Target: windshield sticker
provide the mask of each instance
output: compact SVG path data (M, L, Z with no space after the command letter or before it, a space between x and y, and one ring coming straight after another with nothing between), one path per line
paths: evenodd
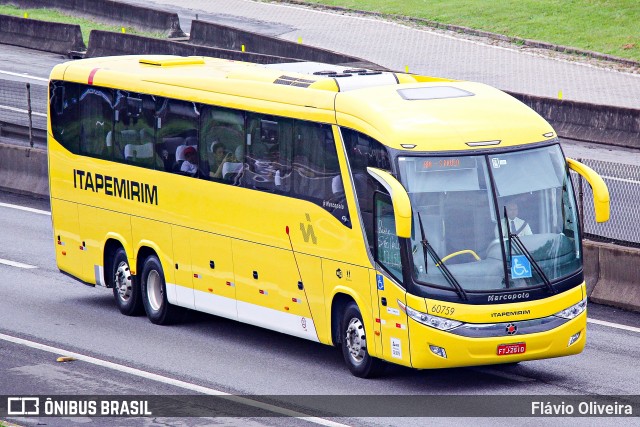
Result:
M492 158L491 161L493 167L495 168L499 168L502 166L507 165L507 160L503 159L496 158Z
M514 279L528 278L532 278L532 273L530 261L523 255L513 255L511 262L511 274Z
M395 358L402 359L402 353L401 340L396 338L391 338L391 345L392 357Z
M377 289L380 290L384 290L384 280L382 275L381 274L377 274L376 276L377 284Z

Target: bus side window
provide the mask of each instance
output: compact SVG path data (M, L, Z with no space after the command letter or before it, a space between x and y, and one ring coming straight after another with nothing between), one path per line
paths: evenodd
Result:
M99 158L108 159L112 158L112 142L108 137L112 130L113 122L113 100L112 91L108 89L90 86L85 86L80 93L79 102L80 142L80 153Z
M180 147L192 146L197 149L198 143L198 128L200 112L197 104L191 102L162 98L156 99L156 136L155 153L159 160L156 163L157 167L163 170L176 172L180 170L179 160L177 156ZM206 173L200 169L197 176L201 176Z
M201 169L207 173L209 179L216 180L238 186L245 167L244 163L245 123L245 112L212 106L204 106L202 114L199 151L201 155Z
M344 192L344 186L339 165L336 146L331 126L327 125L297 120L294 129L293 160L293 195L313 202L330 212L345 225L350 226L350 218Z
M370 248L373 250L373 232L374 224L373 215L374 211L373 200L373 195L376 190L383 190L379 183L372 178L366 171L366 167L373 167L385 170L390 170L391 166L389 155L385 147L376 140L356 131L342 127L341 132L345 146L354 183L356 195Z
M155 100L152 96L139 94L118 90L115 99L115 121L113 142L114 158L143 167L150 168L163 167L162 159L155 152Z
M401 281L403 277L401 260L399 239L396 233L395 219L391 199L388 194L384 194L380 192L376 192L374 197L375 205L375 259L391 274Z
M293 119L253 114L249 118L249 125L247 135L246 160L248 165L243 178L243 183L246 187L270 191L288 193L291 185L291 149L293 133Z
M73 83L58 81L51 81L50 86L50 100L51 108L50 115L52 130L54 138L68 150L75 154L79 153L79 140L80 129L78 117L78 97L81 85Z

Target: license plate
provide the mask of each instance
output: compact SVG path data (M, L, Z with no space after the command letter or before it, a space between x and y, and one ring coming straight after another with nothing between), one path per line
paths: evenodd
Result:
M522 342L523 343L506 344L502 344L498 345L497 350L497 355L501 356L505 355L509 355L522 354L526 352L526 343Z

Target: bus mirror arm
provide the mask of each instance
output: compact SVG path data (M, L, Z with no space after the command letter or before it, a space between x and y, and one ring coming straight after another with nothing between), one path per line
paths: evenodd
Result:
M591 168L571 158L566 158L567 162L570 169L573 170L579 174L588 182L592 189L596 222L600 223L608 221L610 216L610 198L607 186L603 179Z
M367 172L386 189L391 197L393 205L396 228L396 235L401 238L411 238L411 228L412 212L411 205L408 194L400 182L387 171L380 169L371 167L367 167Z

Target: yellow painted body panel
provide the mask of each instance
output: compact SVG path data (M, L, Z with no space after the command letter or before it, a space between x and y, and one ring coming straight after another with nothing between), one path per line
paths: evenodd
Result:
M231 238L201 231L191 230L191 263L192 271L194 275L193 284L194 291L198 291L213 295L217 295L232 299L236 299L236 292L233 260L231 242ZM199 309L197 300L195 309Z
M83 252L81 249L81 243L78 216L78 209L76 203L52 198L51 203L51 209L56 215L52 215L53 223L53 229L56 251L56 261L59 268L64 271L78 277L83 276L82 269L85 263L83 261Z
M490 353L506 339L467 339L418 324L401 311L397 301L430 314L440 302L412 296L386 276L378 275L365 241L338 125L361 131L392 148L402 149L401 144L416 144L415 151L475 150L465 143L500 139L500 148L551 139L542 135L553 131L543 119L510 96L484 85L410 74L397 74L399 84L340 92L334 78L285 72L290 77L310 80L308 88L273 84L284 72L254 64L208 58L186 58L156 55L143 57L133 56L88 59L59 65L51 71L51 78L87 84L90 74L95 85L250 111L332 124L352 227L347 227L320 206L300 199L71 154L53 139L49 122L49 154L51 201L58 268L90 283L96 283L96 266L103 267L105 241L115 238L125 249L134 275L143 261L139 253L154 250L164 269L169 301L327 343L332 344L332 303L338 293L351 297L361 310L371 355L399 364L421 368L449 367L557 356L579 352L584 346L584 336L567 350L568 336L586 327L585 314L552 331L527 336L527 354L502 358ZM585 286L538 301L478 306L451 304L453 320L496 323L493 312L530 310L529 314L515 315L508 320L520 320L548 316L582 300ZM398 93L398 88L421 88L447 85L474 93L468 97L414 101L404 100ZM438 358L428 350L427 343L435 343L452 352L449 359ZM87 190L78 182L89 177L104 186ZM103 187L117 181L121 186L120 195L108 194ZM299 324L280 327L281 319L294 319ZM410 205L404 204L402 218L410 218ZM269 322L261 323L261 314L271 316ZM406 225L398 233L409 235Z
M586 341L586 321L587 317L586 311L575 318L552 330L533 334L486 338L469 338L456 335L425 326L410 318L409 323L410 337L412 349L412 367L420 369L444 368L517 362L521 361L564 356L580 353L584 348ZM501 344L512 344L526 342L526 352L522 354L497 356L497 347ZM428 349L430 344L445 348L447 355L447 359L437 356ZM578 332L582 333L574 345L568 346L570 337Z
M405 312L400 309L398 301L405 303L407 293L387 277L383 275L384 289L377 287L382 345L382 358L389 361L406 366L411 366L411 347L408 324L408 318ZM381 305L382 298L386 298L386 305Z
M128 215L111 211L107 211L89 206L80 204L78 207L78 211L80 235L84 244L83 255L83 272L80 278L84 281L93 283L96 279L96 275L95 266L103 266L104 252L104 248L108 239L114 239L120 242L128 253L132 253L128 244L131 240L131 223Z
M433 82L401 85L403 90L445 86L458 88L475 94L471 96L452 98L408 101L399 96L397 86L380 86L340 93L336 97L336 116L338 125L350 127L365 133L392 148L403 149L401 144L415 144L414 151L434 151L482 149L487 147L470 147L465 143L472 142L500 140L498 147L514 146L553 139L542 135L554 132L550 125L534 111L505 93L483 84L467 82Z

